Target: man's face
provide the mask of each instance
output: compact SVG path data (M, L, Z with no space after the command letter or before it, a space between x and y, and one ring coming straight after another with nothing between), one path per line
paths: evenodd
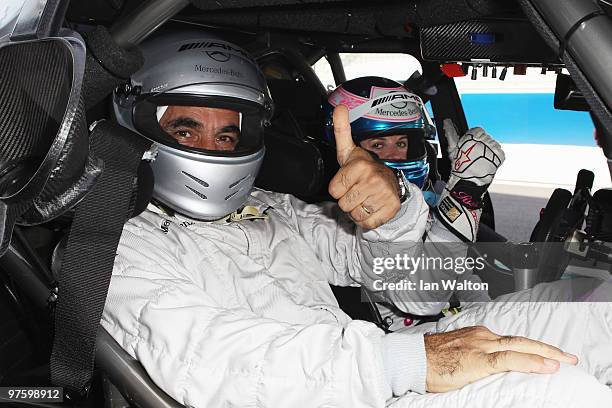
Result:
M182 145L194 148L213 150L233 151L237 146L240 136L240 114L232 110L215 108L182 106L169 106L161 118L159 123L163 130L175 139Z
M382 137L363 140L365 141L360 142L360 146L365 149L376 154L380 159L387 160L404 160L407 158L408 146L408 137L405 135L391 135Z

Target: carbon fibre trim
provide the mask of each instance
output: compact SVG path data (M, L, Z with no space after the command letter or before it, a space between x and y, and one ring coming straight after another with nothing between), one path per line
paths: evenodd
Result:
M559 64L555 53L549 48L528 21L512 19L496 20L469 21L428 27L421 30L421 48L424 59L436 61L454 61L471 62L475 60L488 60L492 62L515 63L538 63ZM491 43L476 44L471 40L472 34L484 34L494 39Z

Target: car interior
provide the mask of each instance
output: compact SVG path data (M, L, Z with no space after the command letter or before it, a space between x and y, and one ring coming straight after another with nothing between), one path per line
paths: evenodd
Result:
M451 118L462 135L469 127L455 82L455 77L499 75L501 81L509 68L516 72L535 67L557 78L554 108L590 112L599 144L612 170L612 3L606 0L430 0L390 1L350 0L94 0L83 2L65 0L25 1L15 26L0 32L0 40L10 38L14 43L0 47L0 71L4 77L29 64L60 66L31 86L63 111L75 113L68 135L112 116L110 96L114 89L130 92L128 78L142 63L135 48L150 35L189 29L203 30L245 48L260 65L275 104L273 117L265 131L266 156L255 184L258 188L295 195L308 203L332 200L327 185L338 169L334 147L324 139L322 105L329 91L312 68L320 60L329 64L336 86L347 79L340 54L410 54L420 62L423 73L405 72L404 83L430 105L436 127L441 130L443 120ZM50 386L50 359L55 335L61 331L55 309L63 297L74 322L93 318L93 376L84 388L66 393L63 403L28 403L32 406L177 407L182 406L158 388L138 362L128 355L97 322L86 301L87 294L70 295L70 284L62 285L65 270L88 269L72 255L79 248L68 241L83 242L84 251L97 252L96 239L74 225L102 225L105 215L93 216L99 207L133 216L143 211L151 196L154 181L149 167L139 162L144 148L132 141L103 153L115 129L109 124L91 132L90 143L98 158L61 155L55 144L42 146L36 162L0 171L0 212L7 226L2 228L4 254L0 258L0 386ZM611 265L612 256L612 190L591 191L594 176L585 170L578 173L575 191L558 188L549 199L528 242L512 242L495 230L495 203L486 195L478 240L469 250L487 259L486 269L478 273L493 297L561 278L569 263ZM24 108L11 88L0 86L1 135L8 145L3 151L47 142L40 140L10 139L18 133L7 125L11 104L24 112L24 128L38 120L36 109ZM364 291L355 287L331 287L341 307L351 318L372 321L385 329L377 310ZM90 178L60 197L62 189L45 187L45 180L34 177L48 161L47 149L60 155L51 178L71 173L70 162L89 169ZM125 188L127 196L126 208L96 202L96 183L106 183L106 190ZM439 153L430 158L444 181L450 176L450 162L443 133L438 131ZM111 159L122 149L137 158L119 169L114 180L102 176L121 161ZM53 38L75 38L70 56L54 50ZM29 131L55 135L64 132L62 125L31 125ZM64 88L46 97L47 82L61 84L65 78L72 78ZM41 194L51 204L47 210L28 211L34 202L41 209ZM103 248L111 262L115 247Z

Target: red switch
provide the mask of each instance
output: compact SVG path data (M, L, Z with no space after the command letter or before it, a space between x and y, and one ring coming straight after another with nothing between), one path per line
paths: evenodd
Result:
M462 77L466 76L466 74L461 65L456 63L449 63L445 64L441 64L441 70L448 78Z

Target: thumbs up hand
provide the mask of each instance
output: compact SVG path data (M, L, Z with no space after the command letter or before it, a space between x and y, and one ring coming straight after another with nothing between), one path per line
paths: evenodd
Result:
M373 229L391 220L400 209L400 187L396 176L393 171L383 164L378 162L365 150L354 144L349 121L348 108L343 105L338 105L333 112L334 133L336 142L337 158L340 168L329 184L329 192L338 202L341 209L350 215L357 225L367 229Z

